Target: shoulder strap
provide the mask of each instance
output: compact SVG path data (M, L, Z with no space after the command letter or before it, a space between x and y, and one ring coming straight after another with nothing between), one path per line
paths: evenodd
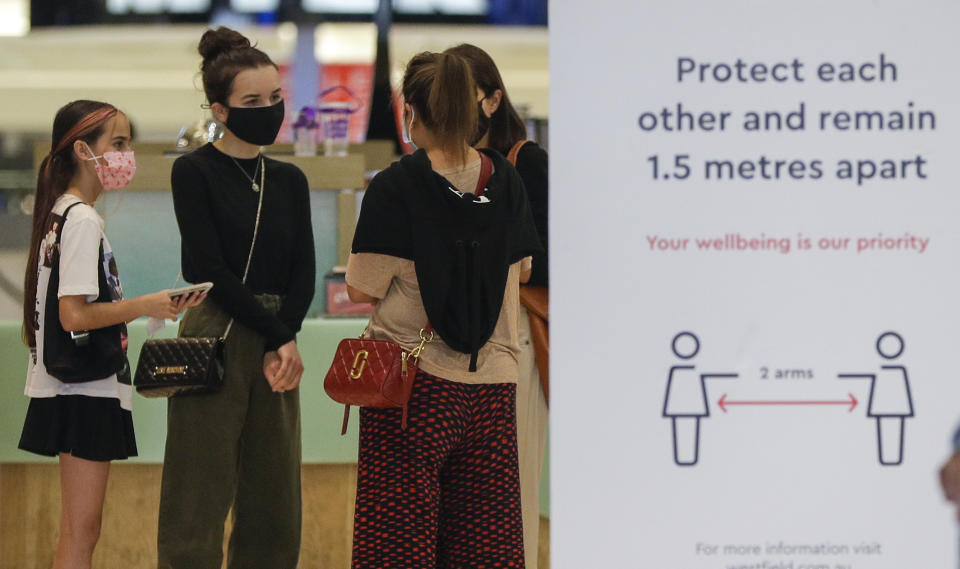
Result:
M56 235L56 243L59 244L61 240L63 229L66 223L67 216L71 209L73 209L75 206L83 204L85 202L79 201L71 204L65 209L62 215L63 220L63 224L58 228Z
M514 144L514 145L508 153L507 159L512 165L516 166L517 157L521 148L528 142L532 142L529 140L521 140Z
M253 236L250 247L244 273L241 282L245 285L250 268L255 245L257 239L262 210L263 198L265 191L265 176L266 164L261 162L260 168L261 174L259 194L258 205ZM223 341L227 338L234 322L234 318L231 319L222 337ZM261 161L264 160L261 156Z
M71 204L64 210L63 217L66 218L70 210L74 208L76 206L84 204L84 202L80 201L78 201Z
M244 273L242 279L242 283L245 285L249 271L251 265L252 257L258 233L261 215L263 200L263 196L265 192L265 173L266 165L263 161L265 160L261 155L261 162L260 166L261 172L261 176L259 194L258 205L253 236L249 251Z
M493 171L493 166L492 159L482 152L479 152L481 159L481 169L476 190L475 195L479 197L483 195Z

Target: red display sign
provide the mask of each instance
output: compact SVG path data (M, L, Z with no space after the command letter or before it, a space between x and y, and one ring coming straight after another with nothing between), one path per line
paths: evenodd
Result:
M370 63L358 64L327 64L321 66L319 76L319 93L338 85L344 87L350 92L342 90L333 91L324 97L324 101L339 101L356 103L359 110L351 115L349 126L349 140L357 144L365 141L369 117L369 108L372 96L374 72L374 65ZM351 93L355 98L351 100Z

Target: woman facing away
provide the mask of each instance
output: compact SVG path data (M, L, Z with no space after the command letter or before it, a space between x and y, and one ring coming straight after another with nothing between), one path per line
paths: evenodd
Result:
M303 370L296 338L315 292L315 265L308 184L305 175L293 165L264 157L260 146L273 144L285 117L280 75L273 61L238 32L223 27L205 32L199 43L204 90L214 117L226 126L223 138L176 159L172 169L172 186L175 211L181 235L183 276L188 282L214 282L208 302L186 314L179 333L187 337L222 336L232 321L224 352L224 384L221 392L172 397L168 404L168 431L162 480L158 543L159 567L166 569L205 569L221 567L224 520L232 508L233 524L227 556L227 568L295 569L299 556L301 525L301 426L298 388Z
M469 62L477 86L478 126L473 143L476 148L492 148L505 156L514 155L516 167L527 193L539 237L544 250L533 255L533 271L528 284L546 287L550 284L547 258L548 244L548 155L544 149L532 141L527 141L526 127L512 103L495 62L483 49L470 44L461 44L444 52L461 56ZM548 407L535 355L527 309L521 304L519 318L519 337L522 350L520 360L520 372L517 388L517 433L526 562L527 569L536 569L538 565L540 510L540 482L547 437ZM517 153L510 153L519 143Z
M203 301L203 294L172 300L165 291L124 300L114 253L104 231L104 221L93 207L104 191L121 189L129 183L136 169L128 118L111 104L79 99L60 108L54 120L51 150L41 163L38 179L28 266L25 273L24 336L31 353L25 391L30 400L19 448L41 455L59 457L62 505L59 540L53 567L57 569L90 569L99 534L110 461L136 456L137 450L131 413L132 403L131 375L126 356L126 323L142 316L176 319L178 313Z
M541 250L519 174L499 153L471 148L477 124L476 87L467 61L456 55L421 52L408 63L402 85L404 138L420 149L378 174L371 182L363 201L345 279L353 301L375 303L366 336L395 341L408 351L419 344L421 331L432 328L437 337L423 349L408 406L408 427L401 428L401 409L362 408L352 568L357 569L414 569L488 567L520 568L524 561L516 439L516 390L520 352L517 321L519 283L530 276L531 255Z

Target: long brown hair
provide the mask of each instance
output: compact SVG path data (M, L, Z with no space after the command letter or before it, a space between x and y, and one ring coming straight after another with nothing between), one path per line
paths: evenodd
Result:
M203 58L201 65L202 80L206 97L209 104L218 103L229 107L227 101L231 93L234 79L243 70L268 66L277 67L268 55L252 45L248 39L237 31L224 27L208 29L202 36L198 46L198 51Z
M103 133L106 123L118 113L118 109L107 103L79 99L64 106L56 114L53 125L51 149L40 165L38 175L27 267L24 280L23 331L24 342L30 347L35 347L37 330L36 313L38 270L41 243L48 229L54 203L68 188L69 183L76 173L78 166L73 154L75 141L81 140L92 146Z
M446 151L453 153L463 164L467 160L469 144L477 128L476 87L468 62L457 55L442 53L422 52L411 59L405 70L402 87L403 100L412 106L417 117Z
M476 83L486 97L492 95L497 89L501 90L502 94L500 105L490 118L489 139L489 146L506 155L514 144L527 138L526 126L511 102L505 86L496 64L487 52L476 46L469 44L461 44L448 49L444 53L454 54L464 58L469 64Z

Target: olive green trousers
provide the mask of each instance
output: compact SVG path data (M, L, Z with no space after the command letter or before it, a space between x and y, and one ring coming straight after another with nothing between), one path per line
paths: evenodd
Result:
M224 346L224 385L219 393L182 395L170 398L159 517L158 562L159 569L221 569L225 520L232 507L233 523L227 554L227 569L296 569L301 540L301 434L299 390L274 394L263 374L264 337L235 321ZM222 335L230 318L210 300L187 312L180 327L181 336L201 337ZM276 295L258 295L260 302L275 314L282 300Z

